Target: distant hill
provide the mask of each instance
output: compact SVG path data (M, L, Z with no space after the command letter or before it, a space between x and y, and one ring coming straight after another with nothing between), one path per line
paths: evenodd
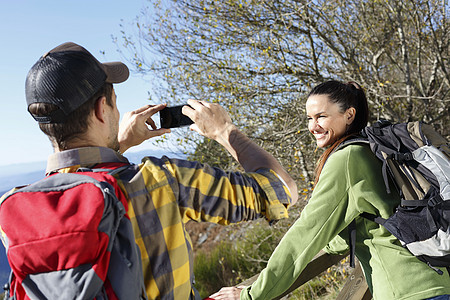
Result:
M0 166L0 195L2 195L14 187L19 186L26 185L37 181L45 176L46 162L42 161L43 162L23 163L13 164L5 166ZM164 155L175 158L186 158L186 155L177 153L172 153L161 150L148 150L144 151L124 153L131 163L139 163L143 157L148 156L160 157ZM7 282L9 277L10 269L6 256L4 247L0 245L0 286Z
M0 166L0 196L14 187L30 184L44 177L45 175L46 161L39 161L41 162L23 163L18 163L4 166ZM163 150L148 150L136 152L130 152L124 153L131 163L140 163L143 157L148 156L161 157L165 155L169 157L178 158L186 158L187 156L181 153L168 152Z

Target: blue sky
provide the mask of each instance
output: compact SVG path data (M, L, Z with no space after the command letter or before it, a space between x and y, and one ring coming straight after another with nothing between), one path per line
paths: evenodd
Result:
M72 1L28 0L0 0L0 101L2 109L2 116L0 120L0 167L12 164L45 161L52 150L50 143L26 110L24 87L25 78L28 71L41 55L60 44L69 41L75 42L83 46L101 61L123 61L128 64L118 52L111 36L120 37L121 24L131 29L133 20L138 16L143 7L150 4L143 0L77 0ZM131 74L130 78L124 83L115 85L115 89L118 96L118 106L121 113L135 109L149 103L148 98L149 84L148 79L136 74ZM154 149L152 142L147 141L134 150ZM105 55L100 53L105 50Z

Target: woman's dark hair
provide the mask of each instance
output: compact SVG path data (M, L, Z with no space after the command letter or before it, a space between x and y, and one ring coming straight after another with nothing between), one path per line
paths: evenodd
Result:
M67 118L64 123L47 123L49 124L41 123L39 125L40 129L48 136L54 147L58 147L61 150L67 150L70 142L85 133L89 125L88 120L90 114L95 108L96 101L100 98L104 96L106 97L106 102L109 106L113 107L112 95L113 87L111 83L105 83L91 98L67 116ZM29 110L32 114L39 116L45 116L58 109L55 105L47 103L34 103L30 105Z
M367 125L369 118L368 104L366 96L360 85L355 82L342 83L342 82L332 80L321 83L312 89L308 96L309 97L313 95L326 95L332 103L338 104L342 112L344 112L351 107L355 108L356 112L354 120L347 129L344 135L323 153L316 168L316 177L315 182L317 183L321 172L324 165L329 156L337 146L350 137L350 136L358 134Z

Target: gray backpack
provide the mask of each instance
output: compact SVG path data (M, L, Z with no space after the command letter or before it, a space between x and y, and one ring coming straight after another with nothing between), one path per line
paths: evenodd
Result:
M442 271L434 267L450 267L450 150L448 142L429 125L419 122L413 122L394 124L383 120L365 128L359 137L345 141L340 148L351 143L368 143L372 151L383 163L382 171L387 193L392 192L388 177L390 177L401 197L401 203L387 220L367 213L361 215L366 218L374 221L382 225L390 232L417 258L426 263L441 275ZM352 256L354 252L354 224L350 228L350 245Z

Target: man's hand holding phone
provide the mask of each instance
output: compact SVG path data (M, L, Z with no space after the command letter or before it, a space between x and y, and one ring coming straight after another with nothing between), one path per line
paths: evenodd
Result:
M202 135L218 142L223 145L229 142L229 137L232 130L236 128L232 122L227 112L223 107L216 103L212 103L208 102L189 99L188 102L189 106L185 106L181 109L184 114L194 121L195 123L190 126L190 129L197 132Z
M189 99L187 104L169 107L165 104L153 105L147 105L136 110L125 114L120 125L118 138L120 146L120 150L122 153L132 146L135 146L150 138L162 135L170 132L170 128L175 128L190 125L190 129L208 138L213 139L222 144L228 143L230 132L236 128L232 123L228 113L219 104ZM158 112L160 113L161 128L157 129L155 124L151 117Z
M161 128L174 128L186 126L193 124L193 121L187 116L182 113L182 110L183 106L190 106L187 104L185 105L180 105L171 107L167 107L163 108L160 112L160 120Z
M157 105L146 105L136 110L125 113L119 127L118 139L120 147L120 152L123 153L129 148L140 144L144 141L153 137L160 136L166 133L170 133L170 129L162 128L157 129L155 124L151 117L156 113L166 107L166 104L161 104Z

